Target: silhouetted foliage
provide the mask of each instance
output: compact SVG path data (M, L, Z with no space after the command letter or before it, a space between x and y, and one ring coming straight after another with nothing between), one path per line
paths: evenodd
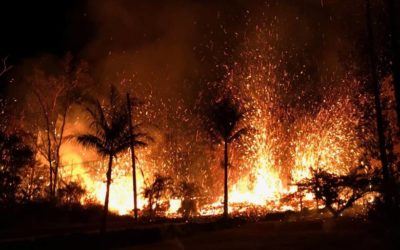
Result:
M394 169L392 173L393 179L390 186L392 195L390 203L385 202L383 194L383 190L379 190L381 195L375 198L373 202L369 207L368 215L371 220L380 223L385 223L385 224L398 227L400 224L400 174L398 170Z
M25 177L21 179L21 188L20 193L22 202L27 203L43 199L47 196L46 181L47 171L44 171L48 168L43 167L37 160L34 164L30 165L22 170L21 175Z
M148 200L147 206L145 209L144 213L151 217L158 216L163 216L169 207L169 198L171 198L174 193L173 184L173 180L169 177L156 174L153 183L145 187L142 192L144 198Z
M187 182L183 182L179 183L176 193L177 193L177 197L181 199L181 206L178 211L182 216L183 218L187 219L192 216L197 215L198 211L196 197L199 193L199 189L198 188L194 183Z
M51 72L36 67L28 78L31 85L34 96L36 100L31 103L34 115L37 122L38 138L37 142L38 150L46 161L49 169L49 194L51 199L55 198L58 184L60 183L59 179L59 170L62 166L60 153L61 147L65 140L65 129L69 113L72 106L80 102L87 86L91 81L88 72L88 65L84 62L74 63L73 58L71 54L67 54L63 59L60 65L58 65L58 72ZM38 106L34 105L37 102Z
M21 182L21 178L20 174L22 169L34 163L34 153L32 148L24 142L24 134L15 132L9 134L4 132L0 132L0 204L5 205L16 202L17 198L17 192L19 188Z
M315 170L312 170L312 177L304 180L298 183L297 184L302 192L305 190L314 194L315 199L322 201L326 209L336 217L343 213L344 210L351 207L354 203L365 195L370 192L376 191L379 186L380 180L376 178L375 173L370 174L366 174L364 166L355 169L347 175L336 175L319 169Z
M61 204L68 205L79 204L81 199L86 192L86 191L79 183L75 182L65 183L58 191L58 198Z

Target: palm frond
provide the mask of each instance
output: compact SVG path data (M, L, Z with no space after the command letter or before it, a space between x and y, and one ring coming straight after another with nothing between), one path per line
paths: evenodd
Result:
M229 138L228 142L230 143L236 140L241 138L242 136L247 135L248 131L248 128L242 128Z
M94 135L90 134L83 134L85 135L80 135L76 137L76 139L82 146L87 147L93 147L100 155L104 156L109 154L111 152L110 151L107 147L105 142L100 138Z
M245 116L246 111L242 111L238 103L235 102L233 96L228 95L223 98L217 102L210 108L210 112L208 116L208 124L211 128L209 129L211 136L215 139L221 138L227 141L236 139L241 134L236 134L235 131L237 130ZM243 131L239 133L243 133Z
M149 135L149 134L141 132L137 132L139 133L134 133L133 136L134 141L148 141L145 143L154 142L154 138Z
M121 97L114 86L111 86L111 91L108 102L108 105L102 105L99 100L92 101L90 106L87 109L91 119L91 127L92 133L85 135L78 136L78 142L85 146L95 148L101 155L110 154L114 156L128 149L131 144L131 140L133 140L135 146L146 146L148 142L152 141L153 139L145 133L139 132L138 131L141 124L136 124L133 128L135 132L133 135L130 128L130 117L127 109L125 103L121 101Z

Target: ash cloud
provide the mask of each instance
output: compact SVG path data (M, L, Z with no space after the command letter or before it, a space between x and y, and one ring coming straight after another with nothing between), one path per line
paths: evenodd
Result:
M176 1L144 3L139 3L131 1L90 1L88 5L89 9L89 15L93 18L97 29L96 36L83 52L83 56L96 63L95 64L97 75L103 83L120 82L124 79L130 79L135 83L151 84L153 90L163 98L184 98L189 99L193 98L193 89L199 80L206 78L208 63L200 59L196 49L204 39L209 39L209 32L213 32L214 27L207 27L210 25L215 26L218 18L218 5L210 2L205 4L192 2Z
M253 35L254 27L258 25L275 25L271 29L279 38L272 45L281 56L281 70L290 74L293 82L293 91L301 92L305 88L314 93L322 86L337 81L345 74L341 48L352 49L351 34L360 30L343 30L344 24L360 22L363 11L350 13L346 10L347 4L332 0L282 1L150 1L103 0L99 1L89 0L87 4L87 15L94 28L94 36L81 52L81 56L92 63L95 69L95 77L104 85L126 82L125 87L133 89L139 96L149 94L140 89L140 85L150 85L152 90L158 97L168 99L183 99L190 104L205 87L207 82L223 81L226 71L222 65L232 66L241 61L242 42Z

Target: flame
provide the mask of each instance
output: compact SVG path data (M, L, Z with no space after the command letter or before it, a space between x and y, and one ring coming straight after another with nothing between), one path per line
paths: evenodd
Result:
M346 174L351 167L355 166L363 153L358 144L356 129L358 111L349 98L345 95L333 103L321 108L316 114L297 117L291 126L285 127L274 118L274 114L284 112L279 106L271 103L273 91L256 86L250 92L246 84L241 86L240 90L249 96L250 102L243 105L255 107L256 112L245 118L244 122L256 131L251 137L236 145L232 145L233 149L231 164L240 168L230 167L229 172L229 212L245 212L247 207L261 207L269 211L297 210L300 204L284 204L280 201L283 196L296 191L296 187L289 185L311 176L310 168L320 168L338 174ZM78 180L89 192L82 202L94 202L103 204L106 190L105 179L105 162L98 161L89 166L74 163L84 161L85 156L78 153L75 147L64 148L63 159L64 165L74 166L73 170L63 169L73 173L70 178ZM133 209L133 201L132 182L129 153L118 157L114 164L109 206L111 211L121 214L131 214ZM150 159L152 149L148 149L141 155L138 169L138 208L143 209L148 203L140 193L145 184L145 179L151 177L153 172L149 171L157 166L164 166L166 172L171 171L163 162L159 162ZM215 201L203 205L199 210L199 215L210 215L221 214L223 198L222 193ZM181 199L171 198L166 216L176 217L181 204ZM306 194L303 200L312 200L312 194Z
M82 164L82 159L77 152L69 152L63 155L64 175L70 172L69 177L69 181L77 181L87 190L87 195L82 199L82 203L86 203L93 202L103 204L104 202L106 192L105 177L105 171L96 171L95 168L104 169L105 163L103 160L95 161L90 164ZM127 214L131 214L133 210L133 183L132 176L128 174L126 170L130 163L128 155L126 155L114 162L112 177L112 183L110 187L109 207L111 212L112 211L122 215ZM137 201L138 209L141 209L145 206L146 202L140 192L144 186L144 177L137 173L137 183L138 197Z
M226 84L245 109L249 109L241 125L251 127L252 135L231 146L233 150L230 155L232 166L229 170L229 210L243 213L247 207L255 206L277 211L298 209L299 204L283 204L280 199L287 194L295 192L297 187L291 185L305 178L311 177L311 168L320 168L335 174L346 174L352 168L360 164L359 159L363 154L357 130L362 110L353 103L352 98L363 98L353 89L358 89L360 83L348 78L340 84L344 87L336 91L324 90L327 94L322 97L323 101L319 104L309 103L301 93L293 97L295 104L291 103L284 98L290 94L291 79L287 79L287 74L277 75L278 66L272 62L282 61L276 56L272 46L266 42L261 33L257 33L256 42L251 41L242 56L243 62L239 63L232 69L227 70ZM188 172L176 172L175 165L183 164L184 158L180 153L178 162L168 161L164 155L172 152L168 150L193 151L192 145L187 144L189 135L183 131L175 132L176 141L172 148L165 149L166 139L161 135L174 128L167 123L156 137L157 145L143 150L139 157L138 170L138 208L143 209L148 203L141 194L146 179L150 178L154 172L160 171L171 176L186 175ZM76 147L63 148L63 163L74 167L70 179L78 179L89 192L84 200L92 200L103 204L105 193L105 164L100 160L89 166L74 163L86 160L85 155L81 155ZM110 209L120 214L131 214L133 206L132 180L129 153L118 157L114 164L110 196ZM155 108L149 102L139 114L143 116L150 115L149 120L163 121L160 114L175 114L168 118L188 122L194 120L194 116L190 114L188 110L181 107L168 109L168 105L164 103ZM203 204L199 211L199 215L213 215L222 213L222 184L218 187L210 187L202 182L201 186L205 194L217 193L216 198ZM171 197L167 216L176 216L182 201ZM211 180L222 179L222 170L217 174L206 172ZM313 200L312 194L306 194L304 200ZM297 100L302 106L295 105ZM200 178L205 179L202 173Z

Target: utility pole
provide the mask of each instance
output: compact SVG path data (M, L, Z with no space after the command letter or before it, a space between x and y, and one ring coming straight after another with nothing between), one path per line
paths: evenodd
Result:
M134 211L134 219L136 220L138 219L137 198L137 192L136 173L135 154L134 147L133 128L132 122L131 105L131 100L128 92L126 96L127 98L127 107L129 123L130 137L130 146L132 165L132 169L133 187L133 191Z

